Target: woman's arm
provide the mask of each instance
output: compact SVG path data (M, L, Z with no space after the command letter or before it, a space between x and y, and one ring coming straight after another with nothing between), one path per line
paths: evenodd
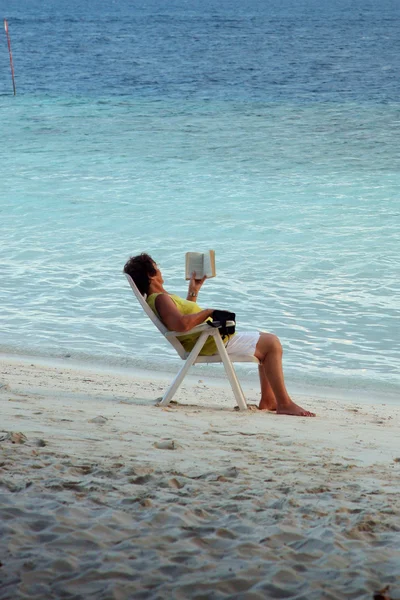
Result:
M188 289L187 300L195 302L197 302L198 293L206 278L206 276L204 276L200 279L196 279L196 272L193 272L190 280Z
M168 294L162 294L164 293L158 295L155 302L155 306L161 320L168 329L172 331L185 332L202 323L213 313L213 309L206 309L194 314L184 315L178 310L175 304Z

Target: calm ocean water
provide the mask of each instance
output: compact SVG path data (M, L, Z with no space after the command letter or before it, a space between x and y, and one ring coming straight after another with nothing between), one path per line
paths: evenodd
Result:
M0 115L1 119L0 178L1 352L73 358L116 366L154 368L161 359L163 369L176 369L176 358L140 312L121 272L127 257L148 250L162 267L168 290L185 294L184 253L188 250L216 249L218 277L205 283L199 302L204 307L225 307L236 311L240 330L260 328L278 333L285 347L285 366L289 383L321 385L336 390L360 389L381 395L400 391L400 156L398 146L400 130L400 12L398 2L337 2L334 6L313 2L169 2L75 2L69 3L30 1L0 3L9 22L18 94L13 98L5 34L0 36Z

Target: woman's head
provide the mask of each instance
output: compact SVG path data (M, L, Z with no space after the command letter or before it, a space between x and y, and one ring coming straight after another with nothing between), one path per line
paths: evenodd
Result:
M130 275L142 295L148 294L148 290L151 282L151 278L155 276L158 272L156 264L150 256L145 253L141 253L141 254L130 258L126 263L124 267L124 272Z

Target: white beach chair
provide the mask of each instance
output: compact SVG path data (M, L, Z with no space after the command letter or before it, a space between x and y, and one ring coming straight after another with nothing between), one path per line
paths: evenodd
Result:
M151 309L130 276L125 274L132 289L142 308L157 328L173 347L185 362L167 390L159 404L164 407L169 404L184 378L192 365L202 363L223 363L224 367L234 395L240 410L247 410L247 405L243 392L232 364L232 362L255 362L259 364L258 358L241 355L228 355L220 335L218 328L211 327L205 323L199 325L184 334L195 333L200 333L199 337L190 353L185 350L177 336L182 336L182 332L169 331L156 315ZM209 336L213 336L218 350L218 354L211 356L200 356L199 354L204 344Z

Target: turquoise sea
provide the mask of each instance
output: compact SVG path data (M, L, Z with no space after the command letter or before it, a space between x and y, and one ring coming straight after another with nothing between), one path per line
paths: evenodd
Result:
M1 14L8 19L18 95L13 97L6 37L0 34L0 224L0 284L1 353L57 357L115 367L176 370L177 358L140 311L121 271L128 256L147 250L161 266L169 291L185 294L184 252L215 248L218 276L205 284L198 302L203 306L235 310L240 330L261 328L279 334L285 347L284 363L290 390L315 385L338 393L361 391L382 399L400 393L400 156L398 148L400 129L400 10L397 2L263 2L128 2L23 2L0 3ZM242 366L243 377L256 378L256 370Z

